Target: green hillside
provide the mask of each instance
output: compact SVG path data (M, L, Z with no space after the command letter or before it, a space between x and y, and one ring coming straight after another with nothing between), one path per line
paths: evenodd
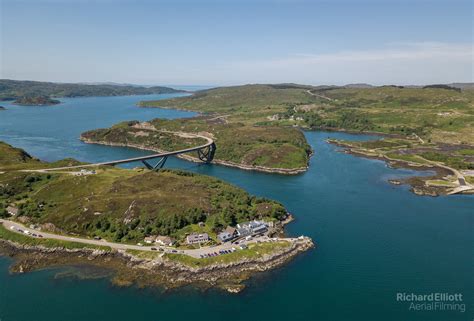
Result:
M205 135L213 138L217 146L215 160L227 162L239 166L260 166L270 169L281 169L294 170L303 168L307 166L311 149L301 131L295 128L279 126L255 126L237 122L228 123L225 119L212 117L196 117L198 118L172 120L158 119L153 120L148 123L153 129L136 128L137 122L126 122L118 124L108 129L101 129L89 131L82 134L82 139L91 142L103 142L133 146L142 146L156 150L171 151L201 145L206 142L202 139L185 139L179 136L161 132L164 131L181 132Z
M11 170L8 164L20 160L23 169L31 168L46 167L45 163L33 162L27 154L2 142L0 168L7 169L0 173L0 216L7 216L5 209L9 205L18 207L21 213L15 218L25 223L41 224L45 229L57 232L88 236L98 236L119 242L141 242L145 236L151 234L172 235L182 239L187 231L206 231L214 233L227 225L256 218L279 219L286 215L286 211L280 203L252 196L241 189L215 178L176 170L164 170L157 172L140 169L130 170L115 168L102 168L88 175L71 172L46 173ZM199 227L197 222L204 222L205 226ZM70 163L72 161L68 160L56 164Z
M227 120L262 125L295 125L313 128L328 128L338 130L366 131L407 136L415 133L434 142L467 143L474 143L474 90L463 90L447 86L428 86L424 88L409 88L389 86L362 88L330 87L317 87L294 85L252 85L217 88L199 92L191 96L157 101L141 101L141 107L169 107L222 115L228 115Z
M146 87L130 85L108 84L90 84L68 83L59 83L32 81L21 81L5 79L0 79L0 100L14 100L27 97L29 99L40 96L53 97L73 97L96 96L111 96L134 95L157 94L177 93L182 91L167 87L159 86Z

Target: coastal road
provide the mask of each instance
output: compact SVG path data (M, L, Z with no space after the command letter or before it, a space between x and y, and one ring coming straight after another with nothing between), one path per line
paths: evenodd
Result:
M180 250L175 248L162 246L143 246L111 242L103 240L97 240L49 233L26 227L22 224L10 220L0 219L0 222L9 230L32 238L34 237L18 231L20 230L44 236L43 238L59 240L63 241L76 242L86 244L102 246L107 246L115 250L128 250L151 251L160 253L150 249L153 247L163 249L165 253L173 253L187 255L195 258L199 258L204 254L218 252L221 250L229 250L233 248L236 248L240 245L234 245L229 242L214 246L209 246L196 249L190 249ZM262 236L258 237L255 237L250 240L244 240L239 243L247 245L252 243L261 242L281 241L296 242L300 239L296 238L277 238L271 239L266 236Z

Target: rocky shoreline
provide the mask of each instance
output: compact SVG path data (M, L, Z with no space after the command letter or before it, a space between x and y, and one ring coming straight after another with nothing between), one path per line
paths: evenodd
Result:
M304 237L293 242L290 246L278 249L274 253L251 259L245 258L239 261L222 264L213 264L201 267L191 267L163 256L157 256L153 258L143 258L124 251L110 251L86 249L77 249L73 250L61 248L48 248L40 246L31 246L23 245L6 240L0 240L0 255L5 255L15 259L10 268L10 273L24 273L45 268L78 265L91 265L97 267L109 269L114 273L111 280L114 285L121 286L127 286L136 285L140 287L161 286L168 289L188 285L193 285L205 289L213 287L218 287L232 293L238 293L246 286L242 283L255 274L273 269L281 266L297 255L314 247L314 242L309 238Z
M422 171L434 171L436 175L419 177L417 176L400 179L389 179L388 182L393 185L410 185L410 191L417 195L424 196L439 196L448 194L448 189L443 187L435 186L427 186L424 181L428 180L439 179L445 176L452 174L450 171L443 167L423 165L414 165L408 162L400 160L393 160L378 156L365 154L360 152L354 151L351 147L341 143L333 141L328 141L328 143L344 148L344 153L360 157L379 160L385 162L390 168L401 168Z
M224 166L236 168L244 170L254 171L277 174L290 175L295 175L300 174L308 170L309 164L304 167L290 169L282 168L270 168L262 166L250 165L238 164L233 162L215 159L211 163ZM150 151L161 153L168 152L156 148L152 148L144 145L140 145L127 143L114 143L103 141L97 141L86 138L81 135L80 140L85 143L103 145L117 147L126 147ZM182 159L198 163L203 162L199 158L187 155L188 154L181 154L176 156Z

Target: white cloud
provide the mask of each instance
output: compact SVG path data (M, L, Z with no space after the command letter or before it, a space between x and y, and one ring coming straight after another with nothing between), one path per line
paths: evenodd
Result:
M38 54L33 62L27 53L18 52L15 56L22 63L10 64L4 59L3 68L0 68L0 77L9 78L60 81L109 81L152 84L206 84L225 85L249 83L274 83L291 82L309 84L334 84L338 85L363 82L377 85L384 84L425 84L459 82L473 82L473 44L457 43L422 42L418 43L389 43L379 48L367 50L351 50L320 54L300 53L285 57L250 61L223 61L212 64L206 64L196 60L191 53L189 59L185 59L179 64L164 62L158 58L145 64L135 65L136 57L119 57L125 61L116 60L84 62L80 65L70 64L70 57L57 57L53 59L48 56L41 58ZM95 70L87 73L83 70ZM52 66L45 70L44 66Z
M473 82L473 44L463 44L428 42L419 43L392 43L378 49L366 50L354 50L320 54L298 54L288 57L257 61L250 61L230 62L216 66L210 70L202 71L201 75L208 74L208 81L215 82L220 80L227 83L258 82L291 82L317 84L342 84L354 82L365 82L375 84L419 84L461 82Z

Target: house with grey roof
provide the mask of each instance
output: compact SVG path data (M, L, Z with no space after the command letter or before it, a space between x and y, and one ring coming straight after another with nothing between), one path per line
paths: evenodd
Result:
M209 241L209 235L206 233L196 234L198 233L194 233L189 235L186 237L186 242L189 244L197 244L204 243Z
M157 236L155 242L158 244L166 246L173 246L176 242L176 240L175 239L168 236Z
M268 229L268 227L265 222L255 220L253 221L241 223L237 225L237 230L238 236L243 237L251 235L265 233Z
M233 227L229 226L227 228L217 235L217 238L222 242L226 242L231 240L238 236L237 229Z
M10 215L14 216L18 215L19 211L20 210L16 207L12 206L8 206L6 209L6 210Z
M144 238L144 242L148 244L151 244L155 242L156 240L156 236L148 236Z

